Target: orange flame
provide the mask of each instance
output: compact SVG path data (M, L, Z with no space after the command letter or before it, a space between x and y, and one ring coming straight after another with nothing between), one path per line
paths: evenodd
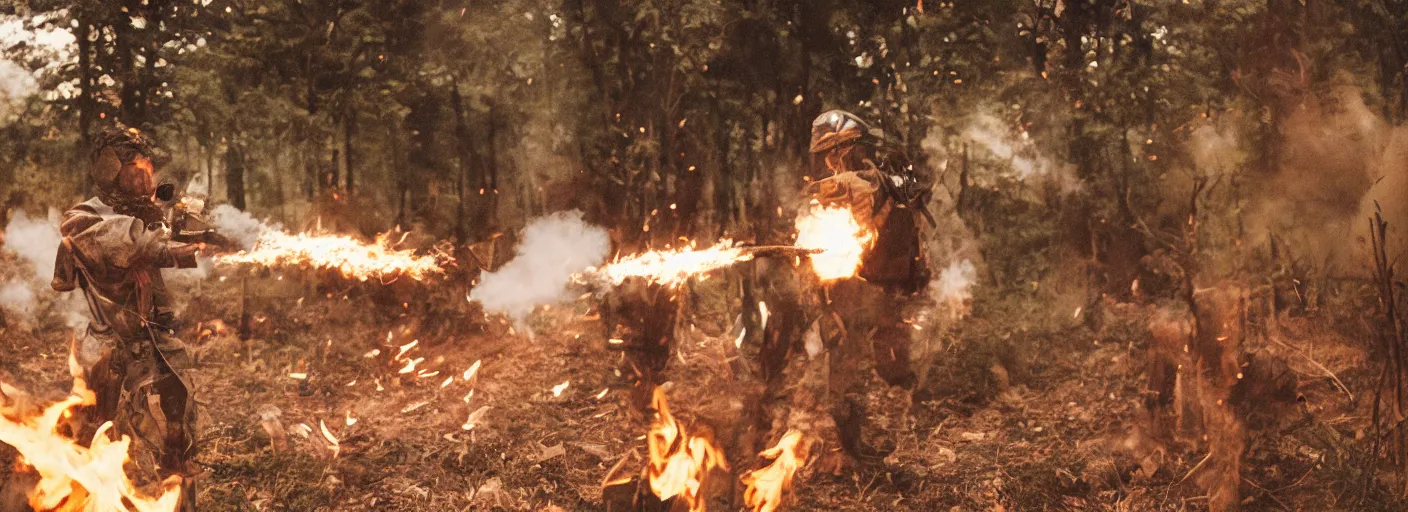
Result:
M373 277L384 279L407 276L417 280L443 273L440 263L449 257L442 254L416 256L413 251L395 249L389 239L389 233L378 235L375 242L368 244L344 235L316 235L304 233L291 234L270 229L261 234L251 250L216 257L215 262L229 264L251 264L269 268L304 265L320 269L333 269L348 277L365 281Z
M805 461L807 449L803 442L803 435L798 431L790 429L776 445L760 453L760 457L774 459L768 466L748 473L740 479L747 486L744 496L746 505L756 512L774 512L780 508L786 495L791 489L794 475Z
M796 247L823 251L810 257L811 264L818 277L825 282L854 276L860 268L862 255L874 239L870 230L859 225L849 208L837 206L823 207L814 202L810 211L798 217L795 224L798 232Z
M721 450L714 443L711 437L688 434L683 424L670 414L663 390L656 387L651 406L658 412L647 439L649 458L646 472L652 492L663 501L679 496L692 512L705 510L705 501L699 496L709 471L716 469L729 470L728 466Z
M70 355L70 370L74 377L74 383L69 397L45 408L36 415L13 398L0 391L0 443L12 446L21 454L23 466L35 472L41 479L28 494L29 506L40 511L74 511L87 510L152 512L176 510L180 497L180 476L171 476L162 483L162 496L153 498L147 496L135 487L123 469L128 460L129 439L126 435L113 442L108 435L113 423L108 422L98 428L89 448L59 434L60 423L70 418L72 407L94 404L95 395L87 386L77 361Z
M627 277L642 277L658 283L670 286L678 285L693 276L752 259L753 255L746 252L730 240L724 240L713 246L702 250L689 247L670 250L650 251L622 258L598 269L588 269L587 275L593 274L613 285L620 285Z

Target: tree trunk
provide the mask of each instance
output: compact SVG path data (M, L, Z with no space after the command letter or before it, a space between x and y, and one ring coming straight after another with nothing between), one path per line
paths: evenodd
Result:
M467 241L466 218L466 175L469 162L469 142L468 129L464 116L461 93L456 82L452 87L452 94L451 99L453 112L455 116L455 124L457 164L456 173L457 214L455 224L455 232L456 240L462 244Z
M246 210L244 174L244 156L241 148L232 136L226 152L225 164L227 193L227 198L230 204L236 208L242 210Z
M354 166L355 160L354 156L353 141L356 128L356 114L350 107L344 120L344 138L343 142L345 162L345 174L346 192L349 196L353 194L354 188Z
M87 9L79 7L76 14L79 25L77 35L78 62L80 77L78 105L79 111L79 127L83 147L80 154L86 153L91 146L92 141L91 130L95 104L92 100L93 93L92 86L93 80L91 52L92 44L89 40L91 32L91 27Z

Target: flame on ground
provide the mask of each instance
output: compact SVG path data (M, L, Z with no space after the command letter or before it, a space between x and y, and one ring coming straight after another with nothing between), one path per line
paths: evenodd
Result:
M619 285L629 277L642 277L658 283L670 286L678 285L693 276L752 259L753 255L749 253L730 240L724 240L711 247L702 250L691 247L669 250L650 251L621 258L614 262L597 269L588 269L585 275L594 275L612 285Z
M774 459L768 466L752 471L741 477L741 481L746 487L744 497L746 505L755 512L774 512L780 508L785 497L792 487L793 478L796 472L804 463L807 456L802 432L790 429L776 445L760 453L760 457Z
M647 439L649 457L646 472L651 491L663 501L678 496L691 511L705 511L705 502L699 494L710 471L716 469L729 470L727 463L722 451L714 443L711 437L691 435L687 432L683 423L677 420L670 414L663 390L656 387L651 406L657 411Z
M824 282L855 276L860 268L862 255L874 239L870 230L859 225L849 208L837 206L823 207L813 202L812 209L796 219L797 236L796 247L804 249L814 249L823 251L810 257L811 264L818 277Z
M93 404L96 396L87 386L77 362L71 355L69 366L75 380L70 396L35 413L27 409L14 398L0 391L0 443L12 446L21 454L21 467L38 475L40 480L28 494L29 505L37 511L130 511L144 512L175 511L180 499L180 477L173 476L162 482L162 496L149 497L134 486L123 469L128 460L129 439L126 435L113 442L108 435L113 423L108 422L98 428L90 447L86 447L62 435L58 431L71 415L74 407Z
M441 254L417 256L412 250L397 250L387 234L378 235L374 243L364 243L349 236L332 234L318 235L305 233L291 234L270 229L260 235L252 249L232 254L216 256L215 262L227 264L251 264L268 268L291 266L308 266L320 269L333 269L348 277L366 281L370 278L390 279L405 276L418 280L443 273L442 260L448 260L448 256Z

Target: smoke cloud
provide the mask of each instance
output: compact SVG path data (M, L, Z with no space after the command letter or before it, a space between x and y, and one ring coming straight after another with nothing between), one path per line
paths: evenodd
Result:
M5 228L5 249L21 257L33 267L33 276L35 280L47 283L53 277L55 258L61 239L58 227L59 217L58 211L50 208L47 219L32 219L23 211L17 211Z
M972 289L978 278L976 267L970 259L964 259L953 263L941 271L939 278L930 282L931 291L935 297L942 301L960 304L972 299Z
M81 299L74 295L62 296L48 287L54 272L55 257L61 241L59 230L59 212L50 208L47 218L30 218L24 211L16 211L4 231L4 249L20 257L32 271L30 275L14 279L0 287L0 306L33 320L44 311L50 311L62 317L67 326L74 328L82 326L86 320L85 307Z
M568 286L574 274L603 263L609 254L610 246L608 233L604 229L585 223L582 211L572 210L537 218L525 227L514 258L497 271L484 274L470 295L470 299L480 302L486 311L505 314L520 324L530 315L536 306L561 302L570 298Z
M1335 275L1357 274L1368 268L1368 218L1374 214L1376 200L1390 226L1390 258L1405 248L1403 237L1408 221L1408 140L1408 128L1391 126L1366 102L1358 88L1342 86L1323 93L1302 93L1285 115L1277 120L1274 159L1267 163L1254 159L1246 141L1255 139L1247 132L1257 125L1235 115L1195 128L1185 144L1198 175L1215 177L1239 174L1251 182L1242 188L1246 205L1241 214L1247 243L1264 248L1274 236L1279 246L1297 259ZM1169 197L1175 205L1186 201L1187 186L1167 187L1183 197Z
M962 138L973 143L974 147L984 149L994 157L1010 166L1010 172L999 172L997 176L1027 181L1048 183L1055 186L1064 195L1082 190L1081 181L1075 176L1073 167L1069 164L1057 161L1041 153L1029 139L1025 130L1015 137L1004 121L988 113L980 113L973 116L961 133Z
M254 218L251 214L237 209L232 206L222 204L213 208L210 213L210 219L220 234L234 241L243 249L251 249L259 237L267 231L283 229L277 224L271 225Z

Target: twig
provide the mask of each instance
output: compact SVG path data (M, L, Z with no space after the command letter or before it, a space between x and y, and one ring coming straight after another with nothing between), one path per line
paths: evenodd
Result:
M1347 387L1338 377L1335 373L1331 371L1320 363L1316 361L1303 351L1282 341L1274 336L1267 337L1278 344L1291 350L1304 358L1331 378L1335 383L1348 397L1352 403L1355 399L1353 394Z
M1208 454L1198 463L1192 468L1178 481L1178 485L1182 483L1206 463L1214 452L1210 450Z
M1288 506L1274 495L1274 491L1269 490L1259 485L1243 475L1242 480L1255 488L1262 491L1270 498L1283 508L1285 510L1292 510Z

